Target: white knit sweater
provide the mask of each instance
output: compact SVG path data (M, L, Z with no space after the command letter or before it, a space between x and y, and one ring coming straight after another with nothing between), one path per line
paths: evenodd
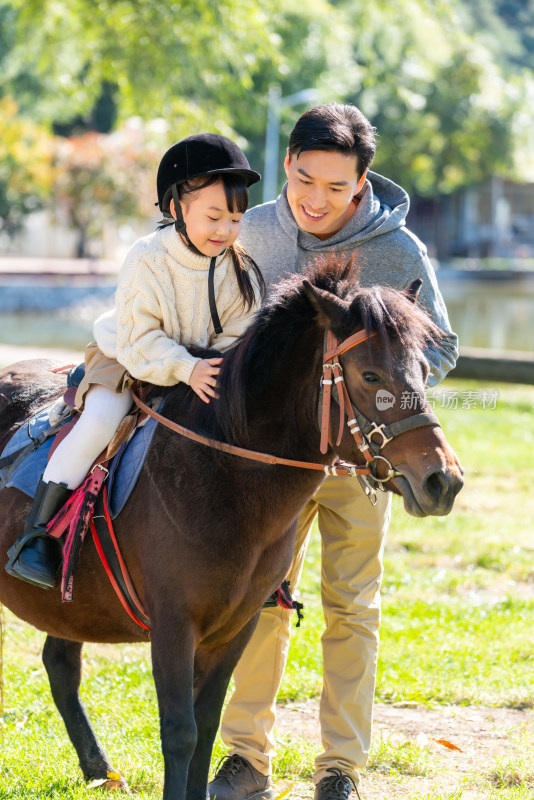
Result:
M231 256L227 253L218 257L215 268L214 285L217 308L223 330L222 334L215 334L209 308L208 283L209 257L196 254L185 245L173 226L168 226L136 242L129 251L121 268L115 299L115 308L99 317L94 324L94 337L101 351L107 356L117 359L133 377L159 385L172 385L180 381L189 383L192 370L200 359L192 356L186 348L190 345L215 348L222 351L230 347L247 327L260 303L258 283L253 273L248 271L256 293L256 302L250 311L245 312Z

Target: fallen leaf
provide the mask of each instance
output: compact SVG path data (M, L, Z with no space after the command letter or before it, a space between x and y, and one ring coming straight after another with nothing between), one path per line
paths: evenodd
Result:
M448 749L456 751L463 752L463 750L459 747L453 743L450 742L444 739L437 739L433 737L431 737L432 741L433 741L447 748Z

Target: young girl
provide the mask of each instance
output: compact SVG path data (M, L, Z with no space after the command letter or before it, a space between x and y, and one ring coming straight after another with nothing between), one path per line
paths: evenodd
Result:
M261 300L265 284L256 265L235 242L240 230L240 220L248 205L248 187L260 179L238 146L227 138L212 134L192 135L172 146L162 158L157 175L158 205L169 223L134 244L121 267L114 309L98 318L94 326L95 342L88 346L85 358L86 372L76 394L76 408L83 411L76 425L55 450L38 485L33 505L23 532L9 552L8 573L42 588L53 588L61 553L57 541L46 534L46 525L84 479L92 463L105 448L133 403L130 388L135 379L163 386L186 382L206 404L216 395L216 384L222 358L198 359L186 349L193 344L223 351L233 344L248 325Z

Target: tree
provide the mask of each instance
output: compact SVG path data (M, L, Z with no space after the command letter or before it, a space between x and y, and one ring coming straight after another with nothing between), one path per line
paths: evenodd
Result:
M261 163L269 87L279 83L285 95L319 83L323 75L330 75L326 83L329 99L340 99L343 93L332 88L343 84L336 76L338 64L346 81L351 75L343 67L343 53L350 54L348 36L339 13L325 0L274 0L264 9L254 0L200 0L196 2L164 0L72 0L11 0L10 69L0 76L0 92L14 85L39 87L39 91L20 91L23 108L41 122L54 123L56 131L70 131L73 118L87 121L104 87L115 87L114 98L122 121L133 114L146 119L163 116L170 124L170 143L188 134L208 130L235 137L257 167ZM33 45L29 54L25 43L31 39Z
M90 240L100 238L107 221L111 219L117 224L134 219L150 218L154 216L155 176L162 149L162 140L167 134L166 128L156 124L143 125L139 118L135 118L111 135L107 135L90 132L65 139L56 138L56 178L54 186L54 209L60 215L66 215L68 226L77 232L76 256L80 258L90 255L88 247Z
M378 129L379 141L375 167L403 185L410 191L422 195L450 192L460 187L477 183L494 174L511 175L514 169L514 153L516 145L515 120L522 109L525 77L505 74L486 45L467 33L461 17L462 3L428 3L423 0L380 1L370 6L361 0L352 0L345 8L352 29L362 31L354 43L352 59L360 68L361 82L346 96L366 113ZM383 25L387 9L388 26Z
M70 131L74 120L96 128L95 111L104 101L117 109L119 122L134 114L146 119L163 116L170 125L168 144L189 133L211 130L237 138L256 167L261 165L268 90L276 82L285 96L312 86L325 101L340 100L358 104L378 128L380 142L375 166L418 194L446 193L492 174L513 175L518 143L532 127L531 83L534 79L531 65L533 12L520 0L379 0L274 0L265 8L253 0L109 0L0 0L0 22L5 23L0 42L6 49L0 56L0 95L15 92L21 111L41 123L55 124L55 130ZM286 138L302 108L286 109L282 119L282 138Z
M11 236L22 227L25 216L43 206L50 195L55 175L53 164L53 139L43 127L19 115L17 103L10 97L0 98L0 230Z
M206 0L172 2L166 0L60 0L12 0L11 6L17 11L16 40L11 56L15 74L20 74L22 62L42 86L56 91L38 101L34 112L42 118L63 121L76 113L89 113L106 82L117 86L119 107L123 118L138 114L145 118L164 116L170 120L182 120L189 132L207 128L229 128L236 104L247 101L249 117L253 116L250 102L255 78L269 65L271 78L290 70L277 27L286 24L283 0L274 0L265 11L253 0L225 0L219 3ZM31 37L32 47L29 54L25 44Z

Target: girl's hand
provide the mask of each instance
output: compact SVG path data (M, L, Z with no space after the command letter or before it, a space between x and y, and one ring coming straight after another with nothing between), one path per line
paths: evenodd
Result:
M219 365L222 363L223 358L211 358L201 360L196 364L191 374L190 381L190 386L201 399L206 403L210 403L210 397L219 398L216 391L217 377L220 371Z

